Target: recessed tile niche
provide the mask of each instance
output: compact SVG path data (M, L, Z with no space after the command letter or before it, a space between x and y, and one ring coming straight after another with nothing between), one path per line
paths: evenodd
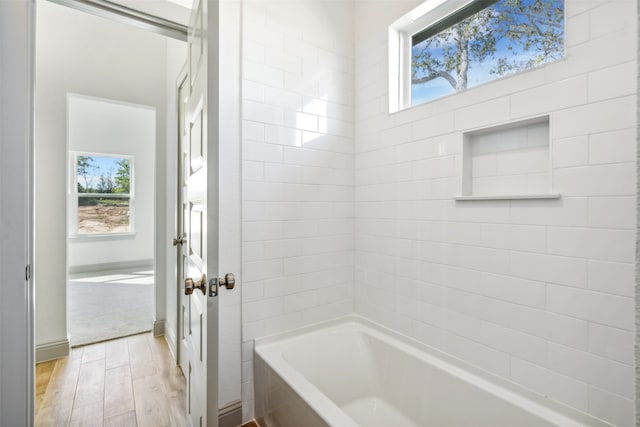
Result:
M550 135L549 116L544 116L463 133L462 193L458 200L499 199L556 198L560 195L552 193L550 150Z

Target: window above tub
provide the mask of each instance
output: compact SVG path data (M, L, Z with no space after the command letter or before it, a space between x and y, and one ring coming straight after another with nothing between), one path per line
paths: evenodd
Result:
M389 29L389 88L390 112L394 112L459 92L510 75L564 58L564 0L428 0L392 24Z

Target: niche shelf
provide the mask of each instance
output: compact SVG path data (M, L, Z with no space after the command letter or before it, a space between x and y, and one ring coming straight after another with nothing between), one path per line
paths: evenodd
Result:
M485 128L463 133L462 162L462 184L461 195L454 199L461 201L470 200L548 199L559 198L560 194L552 192L552 184L549 115Z

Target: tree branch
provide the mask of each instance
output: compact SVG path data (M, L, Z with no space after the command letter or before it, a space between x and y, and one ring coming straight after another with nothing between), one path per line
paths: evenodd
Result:
M552 27L558 29L563 29L562 25L551 18L547 19L539 14L521 11L510 10L507 14L513 15L517 15L528 18L529 22L538 22L543 25Z
M443 78L448 81L448 82L455 90L456 86L456 81L449 73L442 71L432 73L427 76L419 78L412 79L412 84L417 84L424 83L428 82L437 78Z

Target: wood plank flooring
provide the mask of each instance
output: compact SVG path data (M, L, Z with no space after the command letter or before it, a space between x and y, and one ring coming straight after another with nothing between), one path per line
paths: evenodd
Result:
M132 336L72 349L70 357L36 364L36 426L49 427L78 426L157 427L161 426L182 427L185 419L185 380L174 360L163 337L155 338L149 333Z

